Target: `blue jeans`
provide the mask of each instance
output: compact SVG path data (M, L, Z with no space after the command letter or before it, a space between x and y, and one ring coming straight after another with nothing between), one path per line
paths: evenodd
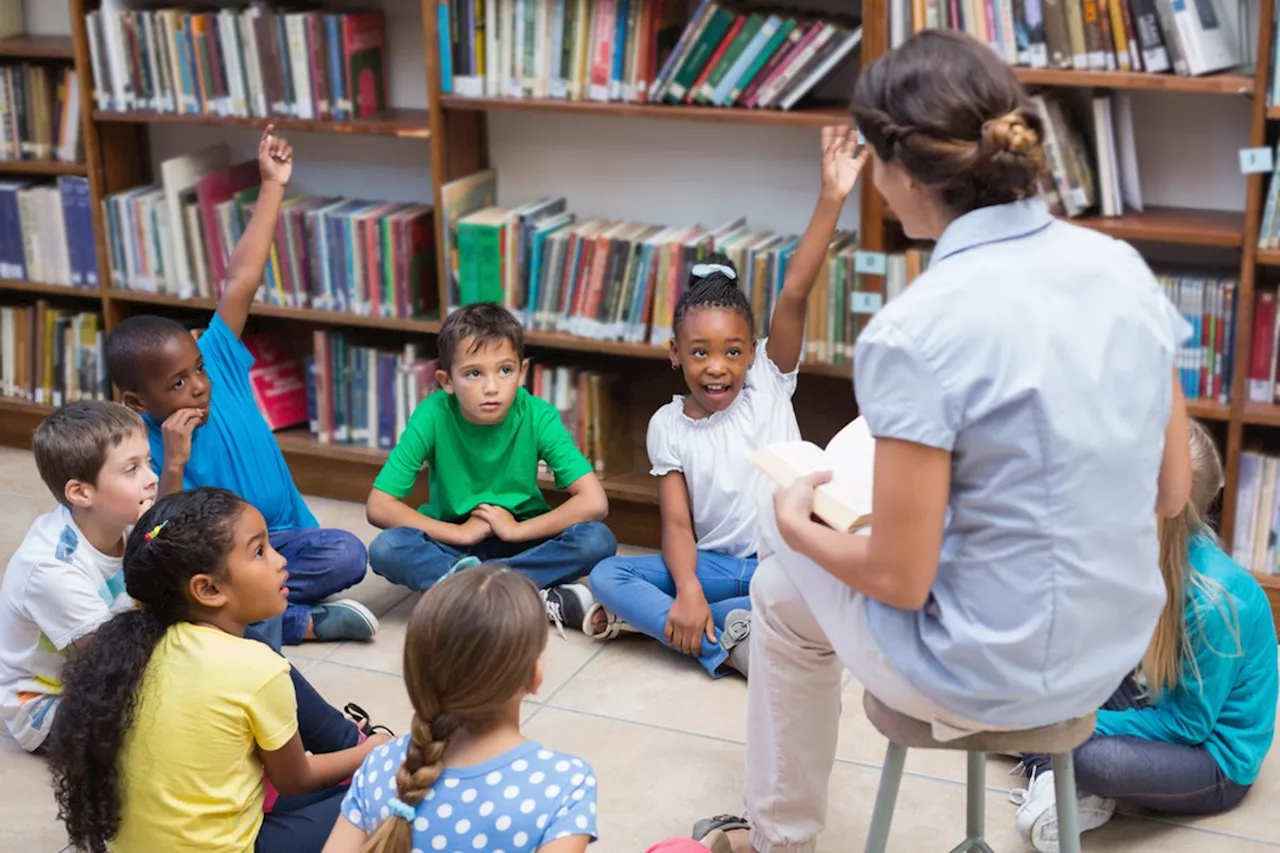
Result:
M1201 746L1188 746L1128 736L1094 736L1074 750L1076 780L1079 791L1114 800L1121 804L1140 807L1167 814L1186 815L1215 814L1232 808L1241 801L1251 786L1238 784L1225 777L1216 760ZM1150 704L1132 678L1127 678L1103 707L1107 710L1130 710L1144 707ZM1048 755L1023 755L1024 766L1030 771L1042 772L1050 768Z
M575 580L588 574L596 564L616 553L617 540L607 526L600 522L587 522L572 525L550 539L525 542L507 542L491 536L473 546L452 546L432 540L424 531L409 527L390 528L378 535L369 547L370 566L375 573L393 582L417 590L426 590L447 574L455 562L464 557L475 557L483 563L501 564L528 577L538 586L544 589Z
M311 619L311 606L361 581L366 573L367 553L365 546L353 533L334 529L312 528L274 531L270 535L270 544L287 560L289 603L277 626L267 625L275 620L257 624L264 627L253 635L277 649L282 645L300 644Z
M590 585L596 600L637 630L670 646L665 639L665 625L676 594L674 581L660 554L648 556L619 556L603 561L590 574ZM698 551L696 573L714 619L718 635L723 630L726 614L735 609L751 610L749 587L757 566L756 556L738 558L708 551ZM725 674L721 667L728 655L718 643L709 643L704 634L699 662L715 678Z

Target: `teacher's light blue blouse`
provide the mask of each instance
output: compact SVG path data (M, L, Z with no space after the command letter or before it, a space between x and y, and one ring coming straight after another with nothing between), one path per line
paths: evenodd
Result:
M1151 271L1131 245L1055 219L1040 199L975 210L953 221L938 242L929 269L874 318L857 342L854 364L857 400L874 436L918 443L952 452L952 492L937 578L925 608L909 612L867 600L869 624L880 647L904 676L939 704L969 719L1005 727L1031 727L1055 722L1096 710L1142 657L1166 597L1158 566L1155 506L1164 432L1171 413L1175 350L1191 329L1163 295Z

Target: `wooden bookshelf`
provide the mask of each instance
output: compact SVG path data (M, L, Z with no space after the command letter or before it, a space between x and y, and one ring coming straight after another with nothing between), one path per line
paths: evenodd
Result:
M64 175L87 176L89 167L83 163L67 163L58 161L42 160L0 160L0 174L57 176Z
M8 292L13 293L24 293L54 296L99 301L102 295L98 288L80 288L64 285L8 279L0 279L0 294Z
M1249 96L1254 92L1254 78L1243 75L1227 73L1198 77L1183 77L1172 74L1156 74L1141 72L1111 71L1084 71L1061 69L1037 69L1017 67L1016 72L1021 82L1027 86L1068 87L1172 92L1214 95Z
M1256 264L1260 266L1280 266L1280 250L1268 249L1257 249L1255 259Z
M1142 243L1175 244L1209 247L1239 248L1243 245L1245 232L1245 216L1238 212L1161 207L1149 207L1142 211L1128 210L1119 216L1113 217L1091 215L1063 220L1073 224L1099 231L1120 239ZM882 217L885 222L898 222L896 215L886 209Z
M126 111L94 110L93 117L94 121L139 124L173 124L251 128L258 131L268 123L274 123L280 132L308 132L384 136L404 138L427 139L431 136L427 109L391 109L377 117L346 120L308 120L286 117L263 118L213 115L198 113L163 113L148 111Z
M74 60L74 44L71 36L45 35L24 35L0 39L0 57L14 58Z
M478 98L441 94L438 100L444 110L469 111L503 110L527 112L547 112L567 114L741 124L806 127L818 127L851 121L848 108L838 106L805 108L787 111L778 110L656 104L634 104L588 101L571 101L558 99Z

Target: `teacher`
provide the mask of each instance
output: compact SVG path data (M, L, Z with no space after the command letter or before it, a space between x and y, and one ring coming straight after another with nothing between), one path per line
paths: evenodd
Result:
M826 475L807 477L778 493L762 514L762 560L753 582L746 787L751 843L759 853L812 850L825 821L827 784L836 751L842 665L885 705L931 725L942 741L981 730L1039 727L1094 712L1142 658L1166 598L1158 563L1156 516L1180 513L1190 491L1189 427L1173 359L1189 328L1165 298L1149 268L1130 245L1054 218L1038 189L1044 162L1042 128L1012 70L987 46L956 32L925 31L863 70L851 104L856 123L873 150L874 184L911 238L937 241L928 270L872 320L857 342L854 364L857 400L876 442L871 534L841 534L811 519L813 491Z

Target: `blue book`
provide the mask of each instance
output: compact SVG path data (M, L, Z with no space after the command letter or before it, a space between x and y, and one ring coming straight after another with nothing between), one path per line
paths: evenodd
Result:
M361 445L368 444L368 379L367 366L369 350L364 347L353 347L349 350L350 360L350 440L352 444Z
M345 88L346 81L342 61L341 15L325 14L324 21L326 36L328 70L331 102L333 106L333 118L339 120L345 120L351 118L350 98Z
M616 10L616 18L617 22L615 39L613 45L612 68L610 78L610 87L609 98L613 99L616 94L620 93L621 87L624 83L625 65L627 51L628 17L629 19L628 0L618 0Z
M179 54L182 59L181 67L182 81L183 88L189 97L187 113L199 113L201 109L200 96L198 83L197 58L192 35L191 15L184 15L184 22L183 27L178 33Z
M84 287L83 253L81 247L82 237L79 233L76 212L77 204L73 182L77 179L71 176L61 176L56 180L60 199L67 253L71 275L72 286L79 288Z
M379 352L376 356L377 424L377 447L388 451L392 449L398 436L395 435L396 419L396 385L399 367L399 357L394 353Z
M25 254L25 245L22 237L21 218L17 193L30 185L26 182L15 182L5 194L4 200L6 211L6 232L9 236L13 261L12 265L13 277L25 281L28 277L28 270Z
M309 357L304 359L304 373L306 385L307 408L310 432L313 437L319 437L319 422L316 383L316 367L314 358Z
M442 94L452 94L453 87L452 42L449 3L441 1L437 6L437 31L439 46L438 50L440 71L440 81Z
M85 286L89 288L99 288L99 281L93 221L93 207L88 178L82 177L74 177L73 184L76 204L75 211L76 227L80 234L80 247L84 276Z

